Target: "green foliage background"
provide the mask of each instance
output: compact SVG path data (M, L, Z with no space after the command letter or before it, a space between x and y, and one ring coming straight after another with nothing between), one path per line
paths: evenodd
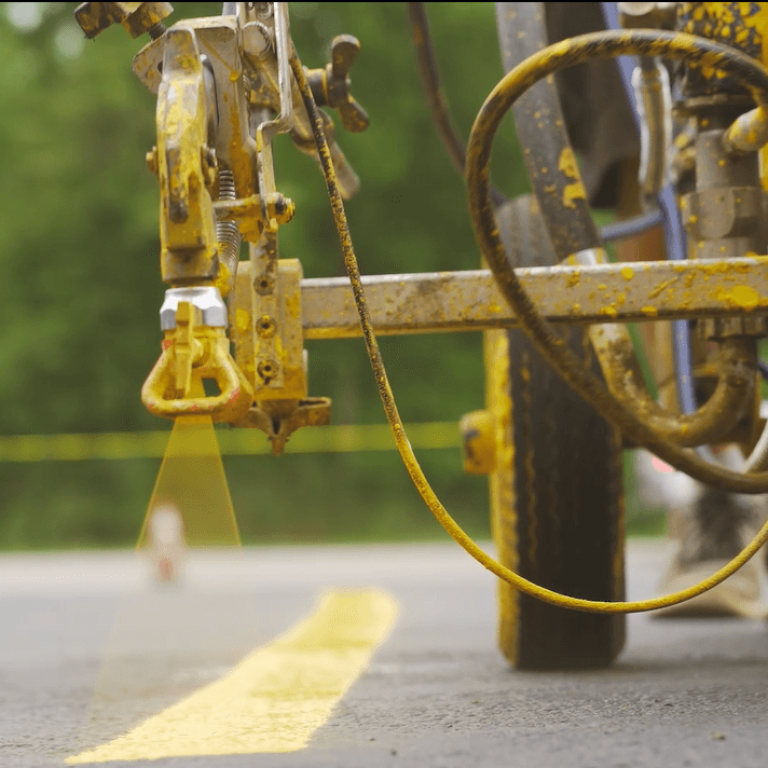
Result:
M144 430L170 427L147 414L139 402L139 388L159 353L158 309L165 289L159 279L156 180L146 171L144 154L154 143L154 99L131 73L131 60L142 44L115 27L78 51L79 30L73 19L74 3L40 3L42 22L25 32L12 24L13 4L0 5L0 403L0 435ZM417 74L406 3L323 3L291 3L291 29L301 58L308 67L325 63L333 36L346 32L359 37L363 48L353 71L353 93L369 112L372 127L362 135L339 134L344 151L362 180L362 191L346 208L363 273L387 273L476 268L480 260L472 235L463 185L436 139ZM228 458L224 460L245 541L428 537L442 535L418 497L394 453ZM159 464L158 460L0 464L0 547L128 545L135 541ZM483 406L483 384L480 334L382 339L383 351L405 421L457 420L466 412ZM502 73L491 3L430 3L429 12L445 90L464 137L484 99ZM323 180L310 159L298 154L285 136L276 147L277 186L296 202L298 215L281 233L281 256L301 258L307 278L344 273ZM362 341L309 343L311 394L333 397L335 423L376 423L384 420ZM462 475L458 450L423 451L424 466L451 510L475 533L488 533L486 480ZM501 139L495 162L496 181L511 195L526 189L512 125ZM172 19L219 14L220 3L178 3Z

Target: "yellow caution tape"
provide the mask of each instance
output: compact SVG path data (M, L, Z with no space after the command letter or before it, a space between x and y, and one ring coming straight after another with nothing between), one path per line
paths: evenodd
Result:
M171 432L163 430L142 432L0 436L0 462L74 461L100 459L163 458ZM389 424L370 425L348 425L317 427L298 432L291 437L286 446L286 453L316 453L397 450ZM456 448L462 444L457 422L430 422L409 425L408 434L414 448L423 449ZM256 430L222 428L215 431L222 455L268 454L271 449L267 436Z

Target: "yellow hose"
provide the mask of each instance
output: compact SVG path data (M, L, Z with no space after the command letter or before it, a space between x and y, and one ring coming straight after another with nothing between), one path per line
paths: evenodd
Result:
M312 124L315 140L325 177L344 260L360 318L362 330L387 419L391 427L398 450L410 477L427 506L448 534L477 561L494 574L521 591L545 602L568 609L597 613L622 613L647 611L673 605L690 599L712 588L730 576L752 557L768 539L768 521L758 534L740 554L724 567L695 586L661 597L642 601L626 602L594 601L567 596L542 587L518 575L489 556L467 535L446 510L434 492L420 467L404 429L375 336L343 205L320 117L298 57L293 50L291 58L291 66Z
M545 76L595 57L611 58L620 55L636 54L688 60L732 75L750 90L758 104L768 102L768 71L758 62L737 51L691 35L643 30L621 32L606 31L571 38L550 46L530 56L502 79L486 100L474 124L468 145L467 180L470 211L478 243L500 289L523 329L542 355L580 396L635 444L646 448L677 469L700 481L733 492L759 494L768 493L768 472L741 474L702 460L693 452L680 449L641 420L634 411L611 394L602 383L573 353L540 314L509 263L499 232L490 196L489 165L493 138L505 114L526 90ZM584 193L578 170L573 168L574 185Z

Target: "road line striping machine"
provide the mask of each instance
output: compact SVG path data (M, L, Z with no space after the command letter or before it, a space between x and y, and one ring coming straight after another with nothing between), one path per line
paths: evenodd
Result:
M317 107L337 109L344 129L361 133L370 120L351 94L349 73L361 47L352 35L336 37L327 67L304 69L291 40L287 3L225 3L222 15L164 24L173 9L167 2L89 2L77 7L76 18L90 39L118 21L135 38L147 32L152 39L133 59L134 72L157 98L157 142L145 159L160 186L161 277L169 287L160 310L163 351L141 390L148 411L169 419L196 417L264 431L278 455L295 429L330 423L330 399L308 396L305 340L364 336L385 410L404 462L426 504L453 538L499 578L499 642L504 655L520 668L577 668L609 665L624 645L625 612L670 606L710 589L742 566L768 539L768 522L739 556L707 580L670 596L633 603L624 602L624 551L621 449L641 446L698 480L730 492L768 493L768 430L760 413L758 341L768 335L768 269L766 215L768 120L768 3L617 3L602 3L608 29L547 44L546 3L497 3L497 21L506 73L477 115L467 148L453 132L441 93L423 3L409 3L418 58L433 116L451 157L466 177L470 210L485 268L469 271L360 277L342 202L356 193L360 182L336 143L333 120ZM485 332L486 408L464 418L465 470L490 476L493 532L501 562L496 562L466 537L431 490L405 435L376 342L376 335L470 330ZM641 137L640 167L634 183L646 209L600 232L592 221L582 177L563 119L554 75L576 65L623 56L639 57L624 79ZM278 258L277 229L293 219L296 207L277 189L271 142L283 132L318 163L327 183L348 277L304 280L299 260ZM508 200L488 182L493 135L512 108L534 194ZM656 334L654 361L678 387L649 395L626 322L674 321L672 332ZM610 263L603 240L634 236L664 221L669 260ZM739 472L713 460L709 445L738 444L745 458ZM239 261L240 241L248 242L249 260Z

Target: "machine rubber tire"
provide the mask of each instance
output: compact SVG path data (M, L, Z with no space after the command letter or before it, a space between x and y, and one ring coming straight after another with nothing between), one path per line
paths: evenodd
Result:
M624 596L624 515L620 435L589 406L584 403L543 359L522 331L499 330L485 333L487 409L494 419L495 468L490 477L493 533L499 559L506 566L538 584L572 596L600 600L621 600ZM533 670L607 667L621 651L625 638L625 616L592 614L567 610L537 601L499 580L499 647L516 668ZM535 198L525 197L510 202L497 213L502 236L515 266L545 266L556 261ZM566 336L571 347L589 356L591 350L583 328L572 327Z

